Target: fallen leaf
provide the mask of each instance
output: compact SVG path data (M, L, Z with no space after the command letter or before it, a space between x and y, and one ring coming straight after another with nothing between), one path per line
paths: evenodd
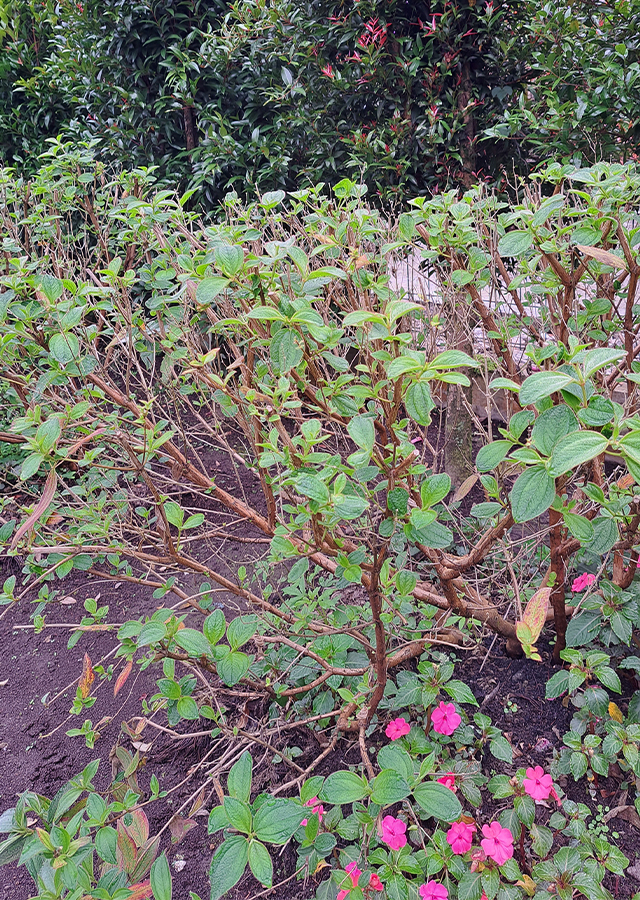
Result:
M603 818L603 822L606 823L611 819L615 817L621 818L629 824L640 830L640 817L634 807L629 805L619 806L609 811Z
M9 680L10 679L6 679L0 682L0 687L3 687L7 685Z
M14 536L10 545L10 549L15 549L22 537L35 525L38 520L48 508L54 498L57 484L57 477L54 467L49 472L40 499L33 510L31 514L20 527Z
M171 834L171 843L176 844L180 842L192 828L196 826L197 824L194 820L185 818L178 814L175 814L169 822L169 827Z
M60 604L63 605L73 605L77 603L76 599L70 596L67 596L60 600Z
M464 480L455 493L453 498L453 502L456 502L464 498L471 490L478 479L477 474L473 474Z
M125 667L118 677L115 683L114 688L114 698L121 689L125 683L131 672L133 663L131 658L127 663Z
M83 667L81 676L79 682L79 686L82 698L85 699L89 694L91 686L95 679L95 673L94 673L89 655L85 652L83 660Z

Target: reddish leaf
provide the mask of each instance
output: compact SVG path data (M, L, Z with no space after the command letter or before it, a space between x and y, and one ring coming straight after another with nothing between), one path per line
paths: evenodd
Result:
M136 866L137 858L137 849L134 842L126 832L120 818L117 823L117 834L116 857L118 869L131 875Z
M130 674L132 670L133 662L131 658L127 663L127 664L118 677L115 683L114 688L114 697L116 696L124 685Z
M86 698L89 694L91 686L95 679L95 675L90 658L86 652L84 655L82 673L79 682L79 686L82 699Z
M524 623L530 628L532 637L532 643L535 644L544 626L552 588L544 587L536 591L527 604L523 616Z
M54 497L57 484L57 476L55 471L52 467L47 477L41 497L33 511L26 520L20 527L11 541L10 548L14 550L20 540L35 524L42 515L46 512Z
M146 900L153 896L151 886L149 881L148 881L130 886L129 890L134 892L129 895L128 900Z
M149 838L149 823L145 813L142 809L135 809L124 815L121 820L128 835L131 837L138 848L142 847ZM128 825L125 821L130 814L132 820Z
M198 824L192 819L185 818L178 814L175 814L170 821L169 826L171 834L171 843L176 844L180 842L190 830Z

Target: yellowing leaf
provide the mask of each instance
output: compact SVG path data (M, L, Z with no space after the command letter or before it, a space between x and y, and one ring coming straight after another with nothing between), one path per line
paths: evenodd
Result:
M615 702L611 701L608 706L608 711L611 718L615 721L621 724L623 723L624 717L622 712Z
M79 682L79 687L81 694L81 696L84 700L89 694L92 684L95 679L95 675L89 655L85 652L84 656L82 673Z
M537 590L528 602L523 615L523 621L529 627L532 637L531 643L535 645L545 623L551 590L551 587L544 587Z
M531 897L535 894L536 888L536 884L531 877L525 874L522 880L516 882L516 886L522 887L527 895Z

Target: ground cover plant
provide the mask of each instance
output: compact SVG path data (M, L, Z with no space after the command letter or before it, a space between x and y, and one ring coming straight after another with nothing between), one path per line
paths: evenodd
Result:
M161 607L146 617L110 625L107 608L89 600L69 644L93 628L112 628L118 639L112 667L95 669L87 657L73 704L76 737L91 746L97 739L93 685L112 679L117 694L136 667L157 669L157 690L127 734L138 742L147 729L203 729L227 764L208 784L212 900L227 895L248 867L266 889L273 879L271 849L294 844L300 880L320 874L317 897L483 898L611 896L605 874L621 877L630 861L606 837L585 826L588 809L562 794L560 776L596 782L615 768L636 808L640 691L621 702L620 672L640 666L630 650L638 623L639 448L636 223L640 179L633 166L599 164L587 170L553 164L521 189L522 202L507 205L483 188L416 200L393 222L367 204L364 188L345 178L329 193L322 187L264 194L250 205L229 194L222 223L208 225L186 210L188 197L155 190L148 170L110 175L89 146L73 147L54 140L33 182L3 169L2 380L4 402L2 539L8 553L24 555L23 578L3 584L4 615L27 593L36 601L33 626L45 634L57 582L78 570L121 582L152 584ZM27 792L4 817L0 861L26 864L42 898L171 897L170 871L141 809L134 753L107 793L95 789L96 766L87 768L54 799ZM451 653L481 627L491 629L514 652L540 658L539 640L553 632L557 672L546 687L549 698L566 694L576 713L554 766L517 768L510 742L494 727L455 668ZM198 553L220 510L251 525L270 550L266 562L229 573ZM303 769L282 735L301 722L333 727L327 747ZM268 793L257 791L248 738L286 762L292 778ZM268 727L259 735L229 723L230 703L259 698ZM322 776L315 771L349 735L359 746L360 764ZM401 287L409 268L438 281L441 304ZM428 428L440 405L447 407L447 446L433 446ZM212 451L230 456L238 476L220 485ZM241 614L228 617L214 602L217 587L237 596ZM507 769L487 777L487 755Z

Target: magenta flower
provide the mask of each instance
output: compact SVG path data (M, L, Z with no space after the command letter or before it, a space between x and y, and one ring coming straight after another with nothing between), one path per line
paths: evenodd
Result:
M321 824L324 813L324 807L319 803L318 797L314 797L309 800L305 803L305 806L312 807L312 813L317 814L319 818L319 821ZM301 826L306 826L308 822L308 819L302 819Z
M473 835L476 829L475 825L461 821L453 823L446 836L447 841L451 847L454 854L461 855L467 852L471 847L473 840Z
M382 821L382 840L393 850L399 850L407 844L407 839L405 834L407 826L405 822L392 816L388 815Z
M481 846L487 857L489 857L502 866L509 859L513 857L513 837L509 829L502 827L499 822L495 821L490 824L483 826L482 831L486 838L481 841Z
M438 783L442 784L449 789L455 793L457 790L455 783L455 774L450 772L445 775L437 779Z
M596 580L596 575L588 573L584 573L575 579L574 580L572 586L572 592L581 592L587 587L593 584Z
M380 879L377 874L372 874L370 878L369 883L367 886L368 890L383 891L384 887Z
M432 726L436 732L448 736L452 734L461 723L462 719L457 712L453 703L445 703L441 701L436 709L432 712L431 719Z
M411 726L403 717L400 717L390 721L385 730L385 735L393 741L398 739L406 735L410 732Z
M345 867L345 871L348 873L352 883L352 887L357 887L359 878L362 873L358 868L356 861L348 863ZM337 900L345 900L349 893L351 888L343 889L338 893Z
M525 792L535 800L547 800L553 789L552 778L550 774L545 774L543 768L539 765L534 768L529 767L526 771L526 776L523 781Z
M422 900L448 900L448 891L445 886L435 881L431 880L425 884L421 885L418 890L418 894Z

